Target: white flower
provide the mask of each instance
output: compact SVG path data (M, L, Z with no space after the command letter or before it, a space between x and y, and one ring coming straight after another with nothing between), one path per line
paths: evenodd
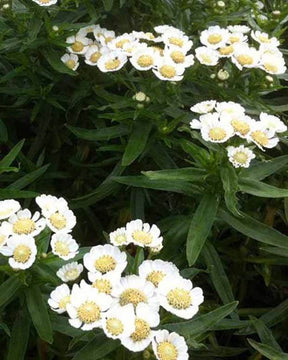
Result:
M59 210L59 208L68 208L68 204L66 200L63 198L58 198L54 196L50 195L43 194L39 196L35 198L35 200L37 204L41 209L42 214L46 217L48 217L55 212Z
M130 59L131 64L138 70L142 71L146 71L154 67L156 63L159 56L157 52L152 47L148 47L132 53L132 57Z
M135 317L133 305L129 304L128 305L121 307L117 305L108 310L103 316L102 321L102 326L103 330L107 337L114 339L120 339L129 337L135 330Z
M190 122L190 126L192 129L196 129L199 130L204 126L208 126L213 122L218 122L219 120L219 114L217 113L204 113L206 114L202 114L199 118L199 121L198 119L194 119Z
M162 41L162 37L160 36L155 37L153 33L149 32L137 31L133 31L132 34L135 38L136 39L142 40L146 40L154 42L158 42Z
M217 74L217 76L219 80L223 81L227 80L230 76L228 71L224 69L220 69Z
M127 223L126 227L127 233L127 237L128 241L133 243L136 245L143 247L155 247L163 243L163 239L160 235L160 230L154 223L151 227L148 223L143 223L142 220L138 219Z
M179 317L186 319L190 319L197 313L199 309L199 305L204 301L202 289L198 287L194 289L191 280L181 278L181 276L174 276L166 277L159 285L158 290L158 294L160 305L170 312L174 314Z
M248 136L247 137L247 141L255 143L261 150L265 150L262 148L272 148L276 146L278 144L279 140L275 135L275 131L267 129L265 123L264 125L262 121L255 122L257 121L255 121Z
M63 284L61 285L56 287L50 294L50 298L48 299L48 303L52 310L60 314L64 313L66 310L67 305L70 303L70 290L68 286L69 285Z
M214 115L216 114L205 114L200 117L200 120L202 117L201 125L202 123L201 130L201 135L204 140L207 141L218 143L223 143L225 142L234 135L234 130L231 124L226 120L220 120Z
M165 45L169 47L172 47L180 49L186 52L187 52L192 48L193 44L193 43L189 38L189 37L185 35L182 31L176 30L178 31L172 30L168 30L162 35L162 39Z
M127 257L125 252L121 252L118 247L108 244L103 245L98 245L91 248L90 252L85 254L83 258L83 263L86 269L87 269L91 272L98 273L102 275L108 273L112 273L110 272L121 274L127 266Z
M222 116L232 117L236 117L240 115L244 115L245 113L245 108L240 105L240 104L230 101L228 102L221 102L217 103L216 107L216 111Z
M73 239L71 235L66 233L67 232L60 231L52 235L50 244L52 249L52 253L56 255L65 260L68 260L74 258L78 253L79 246L75 240Z
M118 246L127 245L128 243L126 231L126 229L125 227L121 227L110 233L109 236L110 241L113 245Z
M1 252L4 256L10 256L8 261L10 266L15 269L19 269L23 270L31 267L35 260L37 252L37 247L36 247L34 238L30 236L26 235L14 235L9 237L5 246L2 247Z
M31 0L41 6L45 6L45 7L53 5L57 3L57 0Z
M203 101L199 103L196 104L190 108L191 111L195 113L204 114L211 112L215 107L216 105L216 101L214 100L209 100L207 101Z
M251 31L250 27L249 27L245 25L230 25L229 27L228 25L228 30L232 32L233 34L233 32L237 32L237 33L239 32L244 34L249 32Z
M108 47L112 50L122 50L124 49L124 45L126 45L130 44L135 41L135 39L133 35L126 33L123 34L119 36L118 36L112 40L108 43Z
M234 114L235 115L230 115L230 123L232 126L234 130L235 134L242 138L246 138L250 131L252 126L255 122L252 118L248 116L241 113L239 113L238 116ZM229 116L225 116L225 119L229 119Z
M155 327L159 325L160 320L158 312L152 310L146 304L140 303L136 309L135 330L130 336L126 338L121 338L121 344L131 351L135 352L142 351L147 347L148 347L152 340L153 336L153 332L151 331L151 327Z
M10 234L8 229L7 228L3 222L0 226L0 252L1 254L1 249L6 243Z
M252 29L251 33L251 37L256 41L261 44L269 44L275 47L279 46L280 43L279 43L278 39L274 37L270 38L269 39L269 35L267 33L259 31L258 30L254 31Z
M221 48L217 49L218 51L218 56L221 58L228 58L232 57L232 56L234 53L234 46L232 45L227 45L223 47L219 47Z
M273 55L267 53L262 55L260 61L260 65L259 67L268 73L273 75L282 74L286 72L285 60L284 59L281 53L280 57L278 54Z
M121 278L118 284L117 283L112 292L112 295L118 303L122 306L129 304L133 305L135 309L141 304L146 304L155 311L158 311L159 307L159 303L157 295L155 291L155 287L151 282L144 279L138 276L134 275L129 275Z
M83 270L83 265L76 262L72 262L62 266L57 272L56 274L63 282L67 282L76 280L79 277Z
M125 64L127 61L127 56L122 52L118 50L114 50L116 51L111 51L108 53L106 53L99 59L97 64L100 71L105 72L112 72L120 70Z
M175 64L175 63L170 57L166 56L167 57L161 57L157 59L156 68L157 69L152 69L153 73L160 79L166 81L179 81L183 79L183 74L185 70L184 66L180 64Z
M106 47L100 47L97 45L91 45L85 54L85 63L92 66L96 66L98 62L102 55L109 52L109 49Z
M179 64L184 66L185 68L190 67L194 64L194 57L191 53L191 55L187 55L185 51L174 46L170 46L172 47L165 49L164 54L164 56L169 56L175 64Z
M147 260L143 261L138 270L139 272L139 276L144 279L151 282L157 288L159 285L165 278L167 276L175 274L178 274L179 272L178 268L171 262L167 262L159 259L155 260Z
M236 65L239 70L241 70L246 67L247 68L253 68L258 67L260 58L260 52L255 49L256 48L250 47L246 44L238 44L234 46L234 53L232 57L232 62Z
M229 34L228 39L228 43L233 44L239 43L243 43L247 42L248 39L247 36L240 32L233 32Z
M217 65L219 59L219 55L217 51L213 49L203 46L195 49L195 55L199 62L202 64L209 66L213 66Z
M170 333L166 330L159 330L153 332L152 347L155 355L158 360L188 360L189 358L188 352L188 348L184 338L176 333L174 332Z
M98 292L108 294L106 295L111 295L115 286L119 283L121 275L120 273L110 272L107 273L103 275L101 273L97 272L98 273L92 272L88 272L88 278L91 283L92 283L92 287L98 290Z
M202 31L200 37L200 42L204 45L212 49L217 49L224 46L227 42L229 33L227 29L221 28L217 25L215 26L211 26L206 30Z
M88 49L89 41L89 39L84 36L78 35L74 36L71 36L66 39L66 43L71 45L69 46L68 47L68 51L75 54L81 54L81 55L85 54Z
M21 235L29 235L33 237L37 236L46 226L46 221L44 218L40 218L40 213L36 211L33 217L29 209L19 210L16 214L14 214L9 217L8 222L3 223L7 230L10 234Z
M248 168L250 165L251 160L255 158L255 154L248 148L244 147L244 145L239 145L241 146L235 147L231 146L227 147L227 152L229 160L232 163L235 168L241 167Z
M19 202L14 200L4 200L0 201L0 220L2 220L8 218L15 213L20 210L21 206Z
M93 32L94 32L95 39L98 41L100 41L101 45L106 46L115 38L115 32L113 31L108 30L104 28L97 27Z
M272 55L280 57L278 58L283 58L283 55L281 51L276 47L268 43L264 43L259 46L259 51L261 55L261 56L266 55Z
M88 35L86 34L95 33L93 32L100 28L99 25L89 25L87 26L86 26L80 29L77 34L78 35L81 37L85 37Z
M101 327L102 317L104 312L109 309L112 302L112 298L106 294L100 293L95 289L87 284L82 280L80 286L78 284L74 284L72 290L70 298L70 302L67 306L67 311L70 318L69 322L72 326L76 328L80 328L86 331L91 330L96 327Z
M155 27L154 26L154 30L158 33L162 34L169 31L172 32L172 31L176 31L183 34L185 33L180 30L170 25L160 25Z
M273 131L276 133L281 133L287 131L287 126L277 117L276 116L267 114L268 113L261 112L260 115L260 120L267 130L272 131Z

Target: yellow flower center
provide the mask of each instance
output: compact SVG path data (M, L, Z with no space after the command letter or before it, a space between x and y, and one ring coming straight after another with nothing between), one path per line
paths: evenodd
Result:
M26 263L29 259L32 253L30 247L24 244L19 244L21 245L16 246L13 253L14 260L19 263Z
M212 34L208 36L208 39L207 39L210 44L218 44L221 40L222 42L222 35L220 34Z
M275 73L279 72L278 71L278 66L275 65L267 62L266 62L263 64L265 69L270 72Z
M121 48L122 49L125 44L130 43L130 40L126 39L121 39L123 40L119 40L116 44L116 47L119 48Z
M269 140L267 136L263 131L257 130L253 132L252 131L251 136L255 142L262 146L266 146L269 142Z
M233 46L224 46L226 47L222 47L219 49L219 53L222 55L228 55L232 54L234 50Z
M123 323L118 319L116 318L108 318L106 322L106 328L110 334L114 335L112 336L117 336L123 333L124 329Z
M117 69L120 65L121 64L120 60L116 58L117 59L108 60L105 64L106 71L107 70L113 70Z
M70 302L70 295L68 295L64 297L60 300L59 305L59 309L64 309L66 310L67 303L68 305Z
M159 283L164 279L165 275L162 271L152 271L147 277L146 279L151 282L152 282L155 287L158 287Z
M175 50L175 51L172 52L171 55L170 55L173 61L178 64L179 63L183 63L185 60L185 54L184 56L183 52Z
M253 63L253 58L251 56L243 54L242 54L238 56L237 55L237 60L242 66L247 65L252 65Z
M55 242L55 250L56 254L57 254L61 256L68 256L70 251L69 248L69 246L64 242L59 240Z
M135 342L141 341L147 339L147 338L150 334L151 330L149 325L145 320L136 318L135 323L135 331L130 335L131 339Z
M0 235L0 247L4 244L6 240L6 236L4 235Z
M200 56L203 62L207 64L211 64L212 62L212 58L207 54L201 54Z
M263 43L270 43L271 41L272 40L267 37L263 35L259 35L261 36L258 36L258 39Z
M176 349L175 345L167 341L164 341L157 345L157 354L160 360L177 360L178 354L177 347Z
M107 294L111 294L112 287L110 281L106 279L97 279L92 285L92 287L97 288L99 292Z
M150 245L153 240L153 238L151 234L143 231L141 230L137 230L132 233L132 235L133 239L139 243L140 243L144 245Z
M94 53L90 56L90 61L94 63L98 63L97 62L101 56L101 52L98 51Z
M51 215L49 219L53 227L54 226L57 230L61 230L65 228L67 224L67 220L66 219L63 215L58 212L55 212L55 213Z
M147 67L152 66L154 62L153 59L153 57L149 55L141 55L137 60L138 65L139 65L144 68Z
M177 309L186 309L190 307L191 303L191 296L189 291L180 288L176 288L174 289L169 291L167 295L167 299L170 306Z
M41 3L45 4L50 2L52 0L40 0Z
M151 40L152 40L156 37L150 32L146 32L145 35Z
M159 70L160 74L164 77L170 79L176 76L176 70L173 66L169 65L163 65Z
M123 244L127 239L125 235L121 234L121 235L116 236L114 241L119 245Z
M102 274L111 271L115 270L117 263L115 259L112 256L108 255L103 255L96 260L94 264L96 270L102 273Z
M73 70L76 64L76 62L74 60L70 59L67 61L65 62L67 63L65 63L67 67Z
M225 130L224 129L219 127L215 127L215 128L210 129L209 134L210 139L214 141L220 141L225 139L226 135L227 135Z
M100 320L101 315L100 308L95 302L91 301L86 301L78 308L77 313L78 317L82 322L90 324L96 321Z
M157 46L152 46L152 48L156 51L162 56L164 55L164 51L161 47Z
M79 276L79 272L77 268L69 270L65 273L65 277L69 280L74 280Z
M246 163L248 159L248 155L245 153L240 151L236 153L233 157L235 161L241 164L245 164Z
M238 132L242 135L244 136L250 131L250 127L248 123L247 122L235 119L234 118L231 122L231 124L236 132Z
M111 37L105 37L105 42L106 44L110 42L115 38Z
M128 304L132 304L136 307L139 303L144 302L142 303L147 303L147 298L145 294L140 290L139 289L129 288L131 289L124 290L120 296L120 300L119 302L121 306L124 306Z
M229 37L229 39L232 44L240 41L240 40L239 36L235 35L233 35Z
M84 48L84 44L82 42L78 41L76 41L71 47L74 52L81 52Z
M184 43L182 39L174 37L170 37L172 38L169 38L169 42L170 44L175 45L179 47L183 47Z
M13 232L20 235L25 234L31 234L35 229L35 223L32 219L28 218L24 218L22 219L18 219L13 225Z

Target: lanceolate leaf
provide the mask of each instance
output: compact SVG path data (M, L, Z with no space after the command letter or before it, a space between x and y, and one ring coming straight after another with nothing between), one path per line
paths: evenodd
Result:
M267 358L271 360L288 360L288 354L286 353L280 352L279 350L275 349L272 347L271 346L259 343L251 339L248 339L249 344L256 350Z
M231 166L226 166L228 167L223 167L220 172L221 178L223 185L224 193L224 197L226 205L229 211L231 211L234 215L238 216L239 214L238 210L237 209L237 199L236 195L238 188L238 178L234 168Z
M25 187L36 180L38 178L42 176L46 171L50 165L48 164L30 173L25 175L8 186L8 189L19 190L23 189Z
M68 126L67 127L74 135L81 139L93 141L108 140L120 137L120 136L127 135L129 132L129 127L128 127L124 125L114 125L116 126L107 127L99 129L85 129L76 127Z
M0 168L6 168L10 166L11 164L15 159L21 150L21 149L23 146L25 140L22 140L14 146L11 150L0 162Z
M28 343L30 332L30 325L31 321L29 316L25 313L20 312L15 321L12 329L11 338L9 344L7 359L5 360L24 360L26 357L26 350Z
M288 197L288 189L283 189L275 187L265 183L250 179L240 179L239 184L239 189L244 192L253 195L261 197L273 198L277 198Z
M272 332L265 324L261 319L253 318L251 320L259 336L262 343L267 345L271 346L277 350L281 352L282 350L281 348L273 336Z
M181 181L189 181L193 182L202 181L204 180L207 174L205 170L197 168L188 167L186 168L177 169L154 171L147 171L141 172L151 180L160 180Z
M12 276L7 280L0 285L0 307L7 304L12 298L19 289L21 287L21 283L16 275Z

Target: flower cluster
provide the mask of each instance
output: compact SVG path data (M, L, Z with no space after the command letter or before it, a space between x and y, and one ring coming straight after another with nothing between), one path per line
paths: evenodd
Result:
M278 144L279 140L277 133L281 133L286 131L287 127L278 117L261 112L258 120L253 119L245 113L245 109L239 104L234 102L217 102L213 100L201 102L191 107L192 112L200 114L199 119L193 119L190 123L191 129L200 129L202 138L206 141L217 143L225 143L233 137L236 136L241 139L245 140L249 143L253 143L264 152L264 148L273 148ZM232 146L227 147L229 161L236 167L249 167L251 159L255 158L255 154L247 147L242 144L236 147Z
M120 70L127 63L128 59L134 68L140 71L145 71L152 70L155 75L161 80L174 81L178 81L182 80L184 71L187 67L191 67L194 63L194 56L187 54L192 47L193 43L183 31L168 25L156 26L154 29L157 35L147 32L143 32L135 31L116 36L114 31L108 30L97 25L92 25L80 29L76 35L70 36L66 39L69 52L61 57L62 62L66 64L71 70L76 70L79 65L79 55L83 56L85 63L91 66L97 66L101 72L112 72Z
M175 333L170 333L166 330L154 330L160 324L160 306L167 311L183 319L190 319L199 311L199 306L204 300L201 288L194 288L191 281L180 276L179 269L172 263L158 259L154 260L144 260L137 269L137 274L131 274L131 270L127 269L127 256L124 246L131 242L142 247L158 244L163 241L159 230L155 225L143 224L141 220L135 220L127 224L125 228L121 228L111 233L109 237L112 243L119 246L109 244L93 246L84 256L83 261L84 266L88 271L88 282L81 280L80 284L73 284L72 289L66 284L62 284L52 291L48 302L52 310L61 313L68 312L69 322L72 326L86 331L101 327L107 337L120 340L123 346L134 352L142 351L151 344L157 360L188 360L188 349L184 338Z
M285 73L286 69L284 58L280 50L278 49L279 43L278 39L258 30L254 31L247 26L243 25L228 26L228 28L222 28L217 25L215 26L210 26L208 29L201 32L200 41L203 46L196 48L195 55L201 64L212 66L217 65L221 58L230 58L232 62L236 65L239 70L246 68L259 68L270 74L280 74ZM248 45L248 34L251 30L250 34L255 44L258 44L259 48L257 49L252 45Z
M13 200L4 200L0 202L0 220L3 220L0 226L0 253L9 258L8 262L11 267L17 269L27 269L34 263L37 253L37 248L35 239L47 226L53 232L50 243L52 249L52 253L65 260L73 258L78 252L79 246L70 233L76 224L76 218L73 213L69 208L66 200L49 195L43 195L36 197L36 202L41 209L41 213L37 211L33 215L29 209L21 209L20 202Z

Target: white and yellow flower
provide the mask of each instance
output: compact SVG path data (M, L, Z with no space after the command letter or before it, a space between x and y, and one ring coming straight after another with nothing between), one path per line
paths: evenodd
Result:
M184 32L170 25L159 25L155 27L154 28L155 32L162 34L164 34L164 33L169 31L170 32L176 31L184 35Z
M214 66L218 64L219 59L219 55L217 51L213 49L209 48L205 46L203 46L195 49L195 55L199 62L204 65L210 66Z
M231 124L226 120L220 120L214 115L216 114L205 114L200 117L201 123L201 134L202 138L206 141L217 143L223 143L225 142L234 135L234 130Z
M159 330L153 332L152 347L157 360L189 360L188 348L186 343L184 337L181 336L174 332L170 333L166 330Z
M132 34L133 35L135 39L141 40L145 40L155 42L160 42L162 41L162 37L160 36L155 36L153 33L149 32L137 31L133 31Z
M260 63L259 67L268 73L274 75L282 74L286 72L287 67L286 69L285 61L282 55L282 54L273 55L267 53L262 55L260 59Z
M193 43L189 38L189 37L185 35L182 31L176 30L178 31L172 30L167 30L162 36L162 40L167 47L171 47L180 49L186 52L187 52L192 48L193 44Z
M68 208L68 204L66 200L62 197L58 198L55 196L43 194L39 196L35 198L35 200L37 204L40 208L42 213L45 217L48 217L53 213L58 210L59 206L61 208Z
M14 235L9 237L7 241L5 247L4 245L0 251L4 256L10 257L8 261L10 266L15 269L19 269L23 270L31 267L35 260L36 259L37 249L34 238L28 235Z
M133 305L129 304L128 305L121 307L118 305L114 306L107 311L103 316L102 321L102 326L103 330L107 337L114 339L120 339L129 337L135 330L135 317Z
M62 266L56 273L57 276L64 282L68 282L76 280L81 274L83 270L83 265L76 262L72 262Z
M52 249L52 253L58 256L64 260L68 260L74 258L78 253L79 246L77 242L73 239L72 235L62 231L60 231L52 235L50 244Z
M91 283L93 283L90 285L94 288L98 290L98 292L108 294L106 295L111 295L115 286L119 283L121 275L120 273L110 272L107 273L102 275L101 273L97 272L98 273L92 272L88 272L88 278Z
M98 47L100 46L93 44L95 45L91 45L85 54L85 63L92 66L96 66L98 62L102 55L109 52L109 49L106 47Z
M251 150L243 145L239 145L241 146L235 147L231 146L227 147L227 153L229 161L232 163L235 168L243 167L247 169L250 165L251 160L255 158L255 155L252 150Z
M169 56L161 57L157 58L156 69L152 69L153 73L160 79L166 81L179 81L183 79L183 74L185 70L184 66L180 64L176 64Z
M279 133L286 132L287 130L287 126L277 117L276 116L267 114L268 113L261 112L260 115L260 120L266 129L270 131L274 131L274 133Z
M190 108L191 111L195 113L201 114L205 114L210 112L214 109L216 105L216 101L214 100L210 100L206 101L203 101L199 103L196 104Z
M234 46L230 44L228 45L226 45L217 49L218 53L218 56L221 58L228 58L232 57L232 56L234 53Z
M99 41L102 45L103 46L107 46L115 37L115 32L104 28L97 27L94 31L94 35L96 40Z
M157 260L147 260L143 261L138 270L139 274L140 277L148 281L152 282L153 286L154 285L157 289L159 285L166 277L167 276L175 274L179 274L179 271L177 267L171 262L164 261L159 259L155 259Z
M66 43L69 44L68 48L67 48L70 53L81 55L85 54L88 49L89 45L89 40L87 37L79 35L76 35L70 36L66 39Z
M245 25L229 25L228 28L229 31L233 33L233 32L237 32L237 33L239 32L245 34L251 31L251 28Z
M233 44L246 43L248 39L248 37L242 33L240 32L233 32L228 35L228 42L229 44Z
M209 48L213 49L217 49L224 46L227 42L229 38L229 32L227 29L221 28L217 25L215 26L211 26L206 30L202 31L200 37L200 41L201 43Z
M236 65L239 70L241 70L244 68L254 68L259 66L260 56L260 52L254 48L250 47L246 44L236 44L234 47L234 53L232 57L232 62Z
M275 131L267 129L265 124L264 126L263 121L255 121L247 138L248 141L251 142L255 143L261 150L264 150L264 148L271 148L275 147L278 143L279 142L279 138L275 137Z
M40 218L40 213L36 211L33 217L29 209L19 210L16 214L11 215L8 220L3 223L3 225L12 236L12 234L19 235L29 235L33 237L37 236L46 226L46 221L44 218Z
M91 272L98 273L102 275L109 273L113 273L120 274L123 272L127 265L127 257L125 252L121 252L118 247L108 244L103 245L99 245L92 247L89 253L85 254L83 258L83 263L86 269Z
M174 46L171 47L164 50L164 56L169 56L175 64L179 64L184 66L185 68L190 67L194 64L194 57L192 54L188 55L187 55L185 51Z
M127 56L122 52L118 50L114 50L116 51L111 51L102 55L97 64L100 71L105 72L112 72L120 70L126 63L127 61Z
M8 200L4 200L0 201L0 220L3 220L8 218L20 210L21 206L19 202L11 199Z
M79 66L79 57L75 54L65 54L61 57L61 61L69 68L74 71L76 71Z
M190 125L191 129L195 129L200 130L204 126L208 126L213 122L218 122L219 120L219 114L214 112L215 113L212 113L208 112L210 113L205 113L201 115L200 115L199 119L193 119L190 123Z
M235 134L242 138L246 138L251 130L252 126L255 122L252 118L248 116L241 113L239 113L239 116L235 115L225 116L226 121L227 120L229 119L230 123L232 126L234 130ZM221 115L220 118L222 117Z
M110 233L109 236L110 242L115 246L120 246L127 245L129 242L127 238L126 229L125 227L121 227Z
M107 45L111 50L120 50L120 51L124 49L124 45L131 45L135 40L134 36L131 34L125 33L119 36L118 36L109 42Z
M277 38L273 37L270 38L268 34L264 32L258 31L259 30L253 31L252 29L251 33L251 37L260 44L268 44L275 47L278 47L280 44Z
M6 243L10 234L9 229L8 230L4 223L3 222L0 226L0 252L1 254L1 249Z
M163 243L163 237L159 235L161 235L160 229L154 224L151 227L148 223L144 223L139 219L127 223L126 227L127 233L127 237L128 241L133 243L138 246L145 247L155 247Z
M63 284L61 285L56 287L50 294L50 296L48 300L48 303L51 309L59 314L66 312L66 308L67 306L70 302L70 290L68 286L69 285Z
M131 64L138 70L142 71L146 71L156 66L157 61L159 57L159 55L155 49L151 47L148 47L132 53L132 57L130 59Z
M57 0L31 0L41 6L44 6L45 7L53 5L57 3Z
M204 301L202 289L198 287L194 288L191 281L187 279L182 278L179 276L167 276L159 285L158 290L158 294L160 305L168 311L174 314L179 317L186 319L190 319L197 313L199 309L199 305Z
M216 107L216 111L223 117L227 116L229 120L232 117L236 117L240 115L244 115L245 113L245 108L240 105L240 104L230 101L226 102L221 102L217 103Z
M89 25L84 27L78 30L77 35L81 37L85 37L89 34L93 33L94 35L94 31L96 31L100 29L99 25L97 25L91 24L93 25Z

